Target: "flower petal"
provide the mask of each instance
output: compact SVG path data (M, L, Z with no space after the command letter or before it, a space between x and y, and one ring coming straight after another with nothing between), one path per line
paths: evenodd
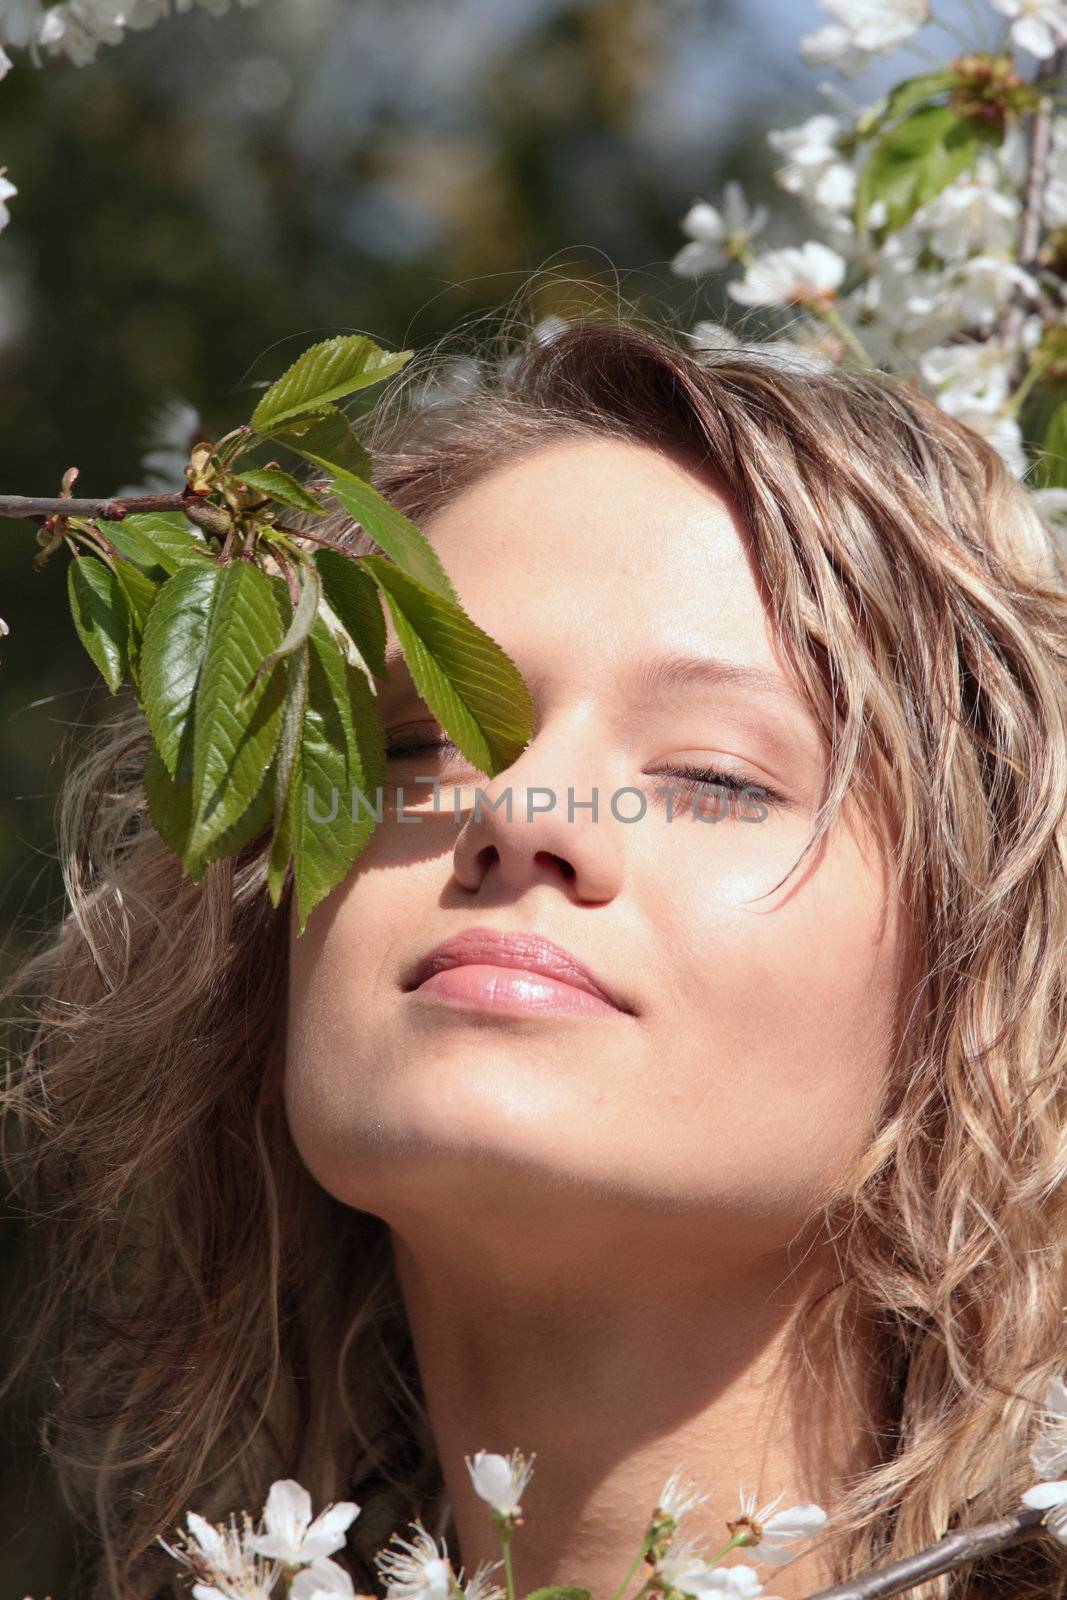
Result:
M301 1548L304 1561L313 1561L318 1558L326 1558L344 1546L346 1530L359 1513L359 1506L352 1502L342 1501L327 1507L312 1523L304 1537Z
M1053 1482L1042 1482L1033 1486L1021 1495L1023 1503L1033 1508L1047 1508L1067 1503L1067 1479Z
M326 1556L317 1559L294 1577L289 1590L289 1600L319 1600L320 1596L333 1598L340 1596L347 1600L354 1596L353 1584L346 1570Z
M309 1493L296 1480L276 1480L271 1486L263 1512L264 1521L269 1534L287 1539L294 1545L298 1545L307 1529L311 1516L311 1501Z

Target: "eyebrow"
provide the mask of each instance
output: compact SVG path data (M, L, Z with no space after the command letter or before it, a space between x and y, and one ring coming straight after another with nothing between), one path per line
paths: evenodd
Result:
M643 661L633 675L633 690L641 699L652 699L670 690L694 685L713 687L739 687L774 697L787 703L796 710L798 703L795 693L780 675L763 668L722 658L670 654Z
M672 653L643 660L631 675L632 698L641 701L653 700L674 689L696 686L717 688L736 687L773 697L796 711L800 704L793 690L780 675L763 668L718 657L692 656L681 653ZM379 695L383 700L400 693L406 695L414 688L407 662L400 650L387 660L391 675L390 682L379 687ZM540 687L540 674L526 673L526 684L535 690ZM393 673L399 668L399 680Z

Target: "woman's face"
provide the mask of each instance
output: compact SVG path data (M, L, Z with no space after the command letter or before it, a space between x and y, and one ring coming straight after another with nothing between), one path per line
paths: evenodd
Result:
M827 774L824 742L777 650L742 527L710 482L675 459L633 442L584 438L552 443L483 477L423 526L469 614L515 661L533 696L536 732L514 764L491 780L456 755L428 749L391 761L383 820L351 872L292 941L285 1085L288 1122L304 1162L328 1192L401 1228L467 1225L472 1242L561 1203L569 1217L669 1212L720 1224L740 1251L780 1247L867 1142L895 1034L902 916L891 901L878 838L840 825L788 883L761 901L803 850ZM508 1013L405 987L412 965L441 941L473 927L545 935L572 953L629 1008ZM379 690L387 738L443 735L413 689L389 623L390 685ZM656 795L683 766L711 769L770 792L766 810L705 794L694 816L690 794ZM671 656L721 664L665 677L656 665Z

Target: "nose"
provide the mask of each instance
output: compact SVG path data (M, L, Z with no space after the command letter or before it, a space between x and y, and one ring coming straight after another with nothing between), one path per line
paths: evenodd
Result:
M512 891L556 879L571 885L575 899L603 903L618 894L623 878L624 852L619 823L610 809L611 788L596 782L596 764L589 761L590 735L580 713L567 733L561 726L543 727L512 765L477 788L469 815L455 840L454 875L465 888L476 892L491 873Z

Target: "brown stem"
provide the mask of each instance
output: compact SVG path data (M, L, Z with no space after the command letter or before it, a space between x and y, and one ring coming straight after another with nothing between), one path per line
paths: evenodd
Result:
M964 1566L987 1554L1004 1549L1046 1532L1042 1526L1045 1510L1027 1508L1006 1515L991 1522L947 1534L936 1545L877 1570L808 1596L805 1600L883 1600L903 1594L929 1579Z
M1036 268L1040 241L1043 206L1048 179L1053 123L1054 102L1052 96L1044 94L1039 101L1032 124L1018 253L1019 264L1030 274ZM998 334L1000 342L1011 347L1019 342L1026 313L1026 304L1020 285L1014 298L1002 312ZM1040 63L1034 78L1035 86L1040 87L1061 76L1067 63L1067 48L1062 47Z
M306 530L297 530L281 524L276 523L271 525L273 529L293 537L301 539L307 539L314 543L336 550L351 557L353 551L336 541L313 533Z
M0 495L0 517L34 520L54 515L71 515L109 520L122 520L129 512L180 511L187 512L191 497L185 491L155 495L95 499L89 498L44 498L16 495Z

